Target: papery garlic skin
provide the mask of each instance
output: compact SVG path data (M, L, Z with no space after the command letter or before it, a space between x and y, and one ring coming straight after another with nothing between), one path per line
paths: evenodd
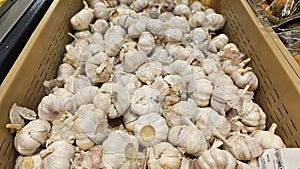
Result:
M147 165L149 169L166 168L179 169L181 164L181 155L180 151L169 143L167 142L162 142L158 144L157 144L152 147L148 147L147 149L147 153L149 158L147 162Z
M216 148L212 148L214 149L207 150L202 153L202 155L197 158L196 163L196 168L203 169L218 169L222 168L231 169L235 169L236 165L236 161L234 157L227 151Z
M179 147L182 151L192 155L198 156L202 154L203 152L204 151L208 149L208 144L206 141L205 137L201 131L195 126L179 125L180 126L175 126L170 129L168 136L168 141L174 146L175 146Z
M159 115L160 114L154 113L151 113L141 116L134 122L133 129L134 134L139 141L140 145L145 146L143 147L153 146L159 143L167 140L167 137L169 129L164 118Z
M35 120L37 115L36 114L33 110L27 109L29 108L19 106L15 103L11 106L9 114L10 123L13 124L19 124L22 128L25 124L25 123L24 119L29 120Z
M20 130L16 135L14 139L14 145L17 151L21 154L27 156L25 155L30 155L34 154L39 147L46 142L46 140L49 135L49 133L51 128L50 123L44 120L38 119L36 120L31 121Z
M75 153L75 149L73 145L70 144L65 141L57 141L48 146L46 150L42 150L40 153L40 154L42 158L42 163L41 168L46 169L69 169L71 165L70 162L73 157Z
M103 156L102 160L104 167L112 168L115 169L119 168L128 160L133 160L133 161L137 160L138 156L139 144L137 138L131 135L130 135L123 131L119 130L111 132L107 139L103 142ZM119 141L122 140L121 142Z
M53 95L52 93L47 96L46 96L43 98L38 106L38 116L42 119L44 119L50 121L54 121L54 120L59 118L65 111L72 113L74 113L76 109L76 105L74 99L74 95L66 90L62 88L54 88L53 91Z

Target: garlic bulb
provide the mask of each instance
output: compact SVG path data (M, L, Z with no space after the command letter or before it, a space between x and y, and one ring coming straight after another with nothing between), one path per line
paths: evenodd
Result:
M191 98L194 99L198 106L199 106L203 107L208 105L210 101L211 96L213 92L213 87L211 83L208 79L204 78L200 79L197 79L199 80L193 79L191 80L188 86L188 88L187 90L190 95Z
M73 145L70 144L65 141L57 141L48 146L47 149L41 151L40 154L42 158L42 163L41 168L46 169L69 169L71 165L70 164L71 159L72 159L75 153L75 149Z
M121 49L123 44L125 43L124 38L121 36L113 36L107 39L105 39L104 45L105 51L108 56L113 57L117 56Z
M173 127L179 125L184 125L186 124L186 120L185 119L187 118L192 121L195 122L196 118L197 111L198 111L196 102L192 99L189 98L187 101L181 101L171 106L170 107L169 103L166 103L165 108L163 114L164 118L165 118L168 125L168 126Z
M137 164L141 162L141 161L145 161L145 158L141 157L141 155L139 152L139 144L137 138L121 130L117 130L110 133L108 137L104 142L102 148L103 146L103 155L102 159L103 165L104 167L111 168L115 169L120 168L128 161L129 162ZM133 168L137 168L137 166L135 167L131 167ZM122 140L121 142L119 141Z
M139 12L148 6L149 2L148 0L136 0L132 2L130 6L130 8L132 8L135 12Z
M65 79L72 75L75 71L75 69L70 64L66 63L63 63L59 66L58 71L57 78Z
M156 113L161 114L162 110L162 106L161 105L158 101L158 99L161 93L157 90L150 87L151 86L144 85L143 86L136 90L135 91L131 99L131 103L130 107L132 112L138 115L143 115L151 113Z
M171 56L169 56L168 52L161 46L156 46L156 48L154 48L154 49L151 56L151 61L158 61L163 65L168 65L174 62L174 58Z
M216 88L222 86L229 85L227 86L233 85L233 82L231 78L223 72L213 72L209 74L208 77L209 78L211 82L215 89Z
M121 26L122 28L126 29L136 21L137 20L130 15L132 14L123 14L119 12L118 13L118 8L117 11L117 12L112 15L111 18L111 22L115 25ZM133 12L135 11L130 11Z
M191 27L199 27L203 25L206 21L205 17L206 17L205 13L202 11L192 11L192 12L189 18L188 22Z
M163 66L160 62L154 61L143 64L143 65L140 66L136 72L136 76L143 82L147 84L151 84L155 79L156 77L161 75L163 70Z
M247 86L245 85L250 85L250 86L249 90L253 91L257 89L258 85L258 79L256 75L251 71L249 71L253 69L249 67L248 67L244 69L238 69L231 74L231 77L237 86L241 88L245 88Z
M169 74L174 75L179 75L184 78L186 82L190 82L190 81L193 77L193 68L187 61L179 60L175 60L174 62L170 64L169 69Z
M74 95L74 99L78 108L79 107L82 105L87 104L92 104L93 102L94 97L99 93L97 92L100 92L99 88L94 86L88 86L78 90Z
M16 163L15 164L14 169L40 169L41 165L41 162L42 160L39 154L34 154L36 155L29 156L25 156L25 157L21 155L16 159Z
M171 128L168 135L168 139L170 143L174 146L176 146L181 149L182 152L185 152L192 155L198 156L202 154L208 147L208 143L206 141L205 137L201 131L195 126L179 125L180 126L175 126Z
M41 119L37 119L37 120L30 121L29 123L22 128L20 125L16 124L7 124L6 127L9 128L13 128L19 130L16 135L14 139L14 145L17 151L22 155L31 155L36 152L36 151L41 145L45 143L48 136L51 128L50 124L46 121Z
M64 84L64 88L68 91L72 93L76 93L77 91L78 90L87 86L92 86L92 84L90 80L85 76L84 75L80 75L79 72L81 70L76 70L73 75L66 79Z
M202 155L197 158L195 167L201 169L218 169L222 168L231 169L235 169L236 165L236 161L234 157L227 151L216 148L212 148L214 149L207 150L202 153Z
M85 42L84 46L75 47L71 45L66 45L66 49L67 53L65 55L64 62L65 62L72 65L72 66L76 68L81 66L85 61L92 57L92 55L90 51L88 45L89 47L89 42L85 40L83 41Z
M74 32L76 33L73 35L79 39L89 39L89 37L93 34L88 30L83 30L81 31Z
M116 80L115 82L120 84L130 92L130 96L132 96L134 94L135 90L136 90L142 86L142 83L137 76L138 75L130 74L132 73L127 73L123 75L118 79L114 79Z
M104 50L104 43L103 38L104 38L102 34L98 32L94 32L96 33L93 33L91 37L89 39L89 43L92 44L99 44L101 47L101 51L103 47Z
M225 21L224 17L220 14L214 13L209 13L211 14L206 14L206 23L205 27L209 30L211 31L215 31L220 29L224 26L225 22Z
M124 54L124 58L123 65L124 71L128 72L129 73L134 71L141 65L146 62L147 56L144 52L136 50L131 50Z
M167 42L177 42L181 41L182 37L183 37L183 33L179 30L175 29L168 29L164 31L166 32L165 33L164 35Z
M54 121L54 120L59 118L63 113L63 112L67 111L71 113L74 113L76 109L76 105L74 101L74 95L66 90L62 88L54 88L52 93L47 96L43 97L43 98L38 106L38 116L42 119L44 119L50 121Z
M78 147L84 150L89 149L91 144L82 144L81 140L85 140L89 139L90 140L96 144L101 144L106 138L108 134L108 124L105 113L101 110L100 109L96 109L94 105L92 104L86 104L88 105L83 105L79 107L75 114L77 118L74 122L73 127L74 134Z
M187 20L185 19L187 18L176 16L171 17L168 21L167 20L165 24L168 29L175 29L181 31L182 33L186 33L190 32L190 27Z
M190 8L193 10L198 11L203 11L204 9L204 7L202 3L198 1L194 1L190 4Z
M146 31L146 26L147 22L144 20L136 20L130 25L129 25L128 29L128 33L129 37L134 38L138 38L142 33Z
M167 136L169 131L169 129L164 118L159 115L160 114L154 113L148 113L150 114L143 115L138 118L134 123L133 126L133 130L134 134L138 140L140 145L144 147L153 146L159 143L167 140Z
M240 110L242 106L242 98L239 96L238 89L236 86L232 85L223 85L225 86L221 86L214 88L210 101L211 107L219 113L224 115L225 113L226 112L232 108L234 108L238 110Z
M146 29L155 36L159 37L158 38L164 35L164 33L166 29L164 24L161 20L157 19L149 19L149 20L146 25Z
M71 161L71 168L87 168L100 169L102 164L102 162L103 150L101 145L98 145L94 146L87 151L83 151L75 153L74 157Z
M169 86L169 91L168 95L166 99L166 102L170 102L170 104L173 104L178 102L181 100L186 100L187 96L187 86L186 82L181 76L177 75L168 75L164 77L164 81L166 81Z
M263 152L263 150L259 142L254 138L248 135L237 133L228 138L227 140L231 145L231 147L224 145L224 149L228 151L238 160L250 160L259 157Z
M75 119L73 115L67 112L65 112L62 117L52 122L52 126L50 136L48 140L46 140L46 147L50 144L56 141L62 141L62 140L66 141L71 144L73 144L75 140L72 127L73 127L74 119Z
M88 29L90 23L94 17L94 10L88 7L88 5L84 0L83 2L85 7L75 15L72 17L70 21L72 26L75 30L81 30Z
M154 38L152 34L148 32L143 32L140 36L137 44L137 48L139 51L143 51L144 53L148 54L154 49L156 45L154 41Z
M99 52L99 53L95 55L91 58L86 61L85 70L87 76L91 81L91 82L95 84L97 83L101 83L109 81L113 73L114 63L114 62L113 58L110 58L107 54L103 52Z
M175 15L171 12L164 12L160 14L158 18L160 20L164 22L168 21L169 19L170 21L170 17L171 18Z
M252 133L251 134L252 137L256 138L261 145L263 149L278 148L284 148L286 147L282 140L278 135L274 134L275 130L277 126L274 122L269 129L268 130L268 131L261 130L257 130Z
M203 50L201 51L207 50L208 46L210 42L208 32L202 28L201 27L197 27L192 30L190 34L191 34L192 40L196 47L197 45L198 49Z
M17 106L17 104L15 103L11 106L9 114L10 123L13 124L17 124L21 126L19 127L23 127L25 124L25 119L28 120L35 120L37 115L34 111L29 109L25 107ZM14 131L13 129L12 131Z
M228 35L222 34L220 34L218 35L212 39L211 40L209 44L209 50L214 53L216 53L220 50L228 43L229 39L227 36Z
M113 119L119 117L123 114L124 114L127 109L130 105L130 95L129 91L119 84L110 82L109 82L102 84L102 85L100 89L100 93L95 96L93 102L96 108L103 110L108 117Z
M113 37L117 37L121 36L121 37L125 38L126 32L121 26L113 25L110 21L110 28L105 32L104 36L104 40L108 40Z
M215 72L219 72L220 68L218 66L218 62L216 60L209 58L205 58L207 59L203 59L201 62L201 66L206 75L208 75Z
M109 12L107 6L102 2L98 2L93 5L94 9L94 14L97 19L101 19L106 20L109 18Z
M196 124L199 130L201 130L205 137L208 142L211 143L217 138L219 139L225 144L229 147L232 146L224 139L229 136L231 128L231 124L229 122L224 116L220 115L214 110L211 108L208 107L204 108L198 108L198 110L196 114L195 113L196 119Z
M97 19L94 24L92 24L90 25L92 33L98 32L99 33L103 34L108 30L109 26L106 20L102 19Z
M180 4L176 5L173 11L173 14L179 16L184 16L188 17L190 15L191 11L191 9L187 6L183 4Z
M167 142L162 142L157 144L152 147L148 147L147 150L148 158L147 164L149 169L166 168L179 169L181 164L181 156L182 156L179 150Z

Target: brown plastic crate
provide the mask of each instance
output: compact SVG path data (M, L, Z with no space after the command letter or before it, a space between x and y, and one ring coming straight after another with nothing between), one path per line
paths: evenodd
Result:
M291 67L289 62L284 56L286 53L278 48L276 41L270 36L269 31L258 27L259 22L246 0L212 0L208 2L212 7L225 16L227 22L224 31L230 38L230 40L238 44L239 48L248 56L252 58L252 66L260 80L260 84L256 94L256 100L262 107L268 116L268 125L275 121L278 125L277 133L281 135L288 146L299 147L300 143L300 135L297 130L300 129L300 123L297 123L300 119L299 105L300 101L300 81L299 77ZM1 112L0 125L0 169L13 168L15 159L17 154L13 145L13 137L5 127L5 124L9 122L8 117L10 107L14 103L36 110L38 104L44 94L43 83L44 80L54 78L62 58L65 51L64 45L72 40L67 36L67 32L72 31L69 21L69 18L82 8L82 0L54 0L53 3L26 45L9 73L0 87L0 108Z

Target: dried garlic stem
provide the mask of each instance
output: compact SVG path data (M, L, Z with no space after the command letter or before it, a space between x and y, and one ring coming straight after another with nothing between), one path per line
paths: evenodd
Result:
M243 67L251 61L251 58L249 58L245 60L240 63L239 62L239 67Z
M249 90L250 86L248 83L245 88L243 90L241 94L241 96L244 96L248 90Z
M271 127L268 129L269 132L274 134L277 127L277 124L276 123L272 123Z
M105 60L107 61L103 63L98 67L96 68L96 72L97 74L101 74L105 68L109 65L108 60Z
M23 127L19 124L6 124L6 128L13 129L17 129L15 130L20 131L22 128Z
M246 67L241 73L241 75L243 75L247 73L249 71L254 70L250 67Z
M230 148L232 146L221 134L217 131L213 131L212 135L213 133L213 137L214 136L221 140L226 146Z
M52 147L50 148L46 148L48 149L43 150L40 152L40 156L43 158L50 154L54 151L54 148Z
M78 40L78 38L69 32L66 34L70 36L73 38L75 39L73 40Z

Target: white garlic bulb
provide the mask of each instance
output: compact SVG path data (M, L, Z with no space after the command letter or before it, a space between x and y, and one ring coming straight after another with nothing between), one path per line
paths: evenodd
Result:
M175 126L171 128L168 135L168 139L170 143L174 146L176 146L182 150L182 152L185 152L189 154L197 156L201 155L204 151L208 149L208 144L202 132L195 126L179 125L180 126Z
M191 27L199 27L203 25L206 21L206 16L204 12L202 11L192 11L192 12L189 18L188 22Z
M92 24L90 25L92 33L99 32L97 33L106 34L104 33L108 30L109 26L106 20L102 19L97 19L94 24Z
M88 86L78 90L74 95L74 99L76 103L77 107L78 107L85 104L92 104L93 102L93 98L94 100L95 95L97 95L99 91L100 91L98 87L92 86Z
M76 139L76 141L81 139L82 136L86 135L92 141L96 144L98 145L102 143L106 138L108 134L108 124L107 120L106 115L102 110L98 109L97 110L93 104L86 104L88 105L83 105L79 107L75 114L77 118L74 122L73 127L77 129L80 128L78 132L78 130L73 131L76 133L74 135ZM82 148L79 144L78 147Z
M209 50L212 52L216 53L220 50L228 43L229 39L227 36L228 35L222 34L220 34L218 35L211 40L209 44Z
M149 54L155 47L156 46L153 35L151 33L147 32L143 32L140 36L137 44L137 48L139 51L143 51L144 53Z
M156 46L156 48L154 48L154 49L151 56L151 60L154 61L158 61L164 65L168 65L174 62L174 58L171 56L169 56L168 52L161 46Z
M176 103L180 101L181 100L186 100L187 90L187 84L186 82L181 76L177 75L168 75L164 77L164 81L166 81L169 86L170 89L169 90L168 97L167 95L166 101L173 103L175 102Z
M191 79L192 81L193 75L193 68L187 61L181 60L175 60L174 62L170 64L169 69L169 74L174 75L179 75L184 78L186 82L190 82Z
M206 23L205 27L209 30L211 31L215 31L220 29L225 25L225 21L224 17L220 14L214 13L209 13L211 14L206 14Z
M110 28L105 32L104 36L104 40L108 40L113 37L115 36L119 37L120 36L124 38L125 38L126 32L122 27L117 25L112 25L114 24L110 23Z
M129 73L135 71L141 65L146 62L147 58L147 56L144 52L136 50L129 50L128 52L124 54L124 58L123 65L124 71Z
M205 9L202 3L198 1L194 1L194 2L190 4L190 8L193 10L198 11L203 11Z
M74 100L74 95L66 90L62 88L54 88L52 93L47 96L43 97L43 98L38 106L38 116L42 119L49 120L47 121L52 121L59 118L65 111L72 113L74 113L76 109L76 104Z
M19 130L16 135L14 139L14 145L17 151L21 154L27 156L25 155L30 155L34 154L39 147L46 142L46 140L49 135L50 130L51 128L50 123L46 121L41 119L37 119L37 120L30 121L29 123L22 128L20 125L16 124L8 124L7 123L6 128L13 128Z
M100 44L101 46L101 50L103 46L104 49L104 43L103 38L104 38L102 34L98 32L94 32L96 33L93 33L91 37L89 39L89 43L92 44Z
M208 46L210 42L208 32L202 28L201 27L197 27L192 30L190 34L192 38L193 43L199 48L197 49L203 50L201 51L207 50Z
M113 36L107 39L105 39L104 46L105 51L108 56L113 57L117 56L121 49L123 44L125 43L124 38L121 36Z
M106 20L109 18L109 12L107 6L102 2L98 2L93 5L94 9L94 14L97 19L101 19Z
M183 34L180 30L176 29L168 29L164 32L165 34L164 35L167 42L180 42L183 36Z
M148 6L149 2L148 0L136 0L132 2L130 6L130 9L131 7L134 11L139 12Z
M93 34L88 30L81 30L83 31L79 31L75 32L74 36L78 38L79 39L87 39Z
M194 99L198 106L199 106L203 107L208 105L210 101L211 96L213 91L213 87L211 83L208 79L204 78L198 80L192 79L190 82L188 86L188 93L189 93L191 98Z
M208 75L208 79L209 78L211 82L214 87L215 88L226 85L230 85L229 86L234 84L231 78L223 72L219 72L221 71L217 72L213 72Z
M201 130L205 137L208 142L211 143L217 138L219 139L225 144L229 147L232 146L226 140L226 139L229 135L231 130L231 125L229 121L223 116L218 114L216 111L209 107L204 107L206 108L198 108L198 111L195 116L196 116L196 124L199 130Z
M176 5L173 11L173 14L179 16L183 16L188 17L191 13L191 9L187 6L183 4L179 4L177 5Z
M196 115L198 111L196 102L192 99L189 98L187 101L181 101L171 106L166 103L165 108L163 114L164 118L165 118L168 125L168 126L173 127L179 125L183 125L187 124L186 121L186 119L190 120L194 122L196 121Z
M144 147L153 146L159 143L167 140L167 136L169 131L169 129L164 118L159 114L157 113L150 113L141 116L134 122L133 127L133 131L135 136L138 140L140 145Z
M219 72L220 70L219 66L218 65L218 61L215 60L210 58L205 58L207 59L203 59L201 62L201 66L206 75L208 75L215 72Z
M235 169L236 165L236 161L234 157L227 151L216 148L215 148L208 150L204 151L202 155L197 158L195 167L201 169L218 169L222 168L231 169Z
M118 16L114 16L114 13L111 17L111 22L115 25L121 26L123 28L127 30L129 26L133 24L136 20L135 18L130 15L132 14L123 14L119 12L118 13L118 9L117 8L117 13L115 14ZM134 12L133 10L132 12Z
M147 165L149 169L166 168L179 169L181 164L181 156L182 156L179 150L167 142L162 142L157 144L152 147L148 147L147 150L148 158Z
M253 69L249 67L248 67L244 69L238 69L235 71L230 75L233 80L237 86L241 88L245 88L247 86L245 85L250 85L250 86L249 90L253 91L257 89L258 85L258 79L256 75L251 71L249 71Z
M75 15L72 17L70 21L72 26L75 30L81 30L88 29L90 23L94 17L94 10L88 7L87 3L84 0L83 2L85 7Z
M155 79L156 77L161 75L163 70L163 66L160 62L156 61L152 61L144 64L140 66L136 72L136 76L143 82L147 84L151 84Z
M95 146L94 146L90 149L87 151L83 151L75 153L74 157L71 162L71 168L87 168L100 169L102 164L102 162L103 150L101 145L97 145Z
M31 156L24 156L20 155L16 160L15 164L14 169L40 169L41 167L41 162L42 160L39 154L35 154Z
M161 93L157 90L150 87L151 86L143 85L142 87L136 90L135 91L131 99L131 103L130 107L132 112L138 115L143 115L151 113L156 113L161 114L162 110L162 106L161 105L158 101L159 97Z
M80 74L79 73L80 70L78 68L74 73L73 75L69 76L70 77L66 79L64 84L64 88L68 91L72 93L76 93L77 91L78 90L87 86L92 86L92 84L90 80L85 76Z
M135 20L135 22L134 20L130 26L129 24L128 31L128 36L134 38L138 38L142 33L146 31L146 26L147 22L144 20Z
M138 163L140 154L139 153L139 144L137 138L133 136L128 134L125 132L121 130L117 130L110 133L107 139L104 141L103 146L103 153L102 162L104 166L104 167L116 169L121 167L127 161L131 161L135 163ZM121 142L119 141L122 140Z
M63 63L59 66L58 71L57 77L60 78L65 79L72 75L75 71L75 69L70 64L66 63Z
M167 20L165 24L168 29L176 29L182 32L182 33L186 33L190 32L190 27L187 20L185 19L187 18L176 16L171 17L168 21Z
M277 124L273 123L269 129L268 130L268 131L261 130L257 130L252 133L251 134L252 137L256 138L264 150L266 149L275 148L285 148L286 146L282 140L279 136L275 134L275 130L277 126Z
M159 38L159 37L163 36L166 29L163 22L161 20L157 19L149 19L146 25L147 31L148 31Z
M231 147L224 145L224 149L228 151L238 160L250 160L259 157L263 152L262 148L259 142L254 138L248 135L237 133L228 138L227 140L231 145Z
M64 57L65 62L70 64L74 67L80 67L85 61L91 57L92 57L92 53L91 55L88 45L89 47L89 42L85 40L82 42L85 42L84 46L75 47L71 45L70 44L66 45L66 49L67 53L65 55L65 59Z
M91 81L93 84L106 82L109 81L113 73L114 63L112 62L114 62L113 58L110 58L107 54L103 52L100 52L88 60L86 61L85 70L87 76Z
M117 83L107 82L103 84L102 85L100 89L100 93L95 96L93 102L96 108L103 110L108 117L113 119L119 117L124 114L127 109L130 105L130 95L129 91L120 84Z
M75 149L73 145L70 144L65 141L57 141L48 146L47 149L41 151L40 154L42 158L42 163L41 168L46 169L69 169L71 165L70 162L73 157L75 153Z
M137 76L138 75L130 74L132 73L127 73L123 75L117 79L115 79L115 82L120 84L130 92L130 96L132 96L134 94L135 90L136 90L142 86L142 83Z

